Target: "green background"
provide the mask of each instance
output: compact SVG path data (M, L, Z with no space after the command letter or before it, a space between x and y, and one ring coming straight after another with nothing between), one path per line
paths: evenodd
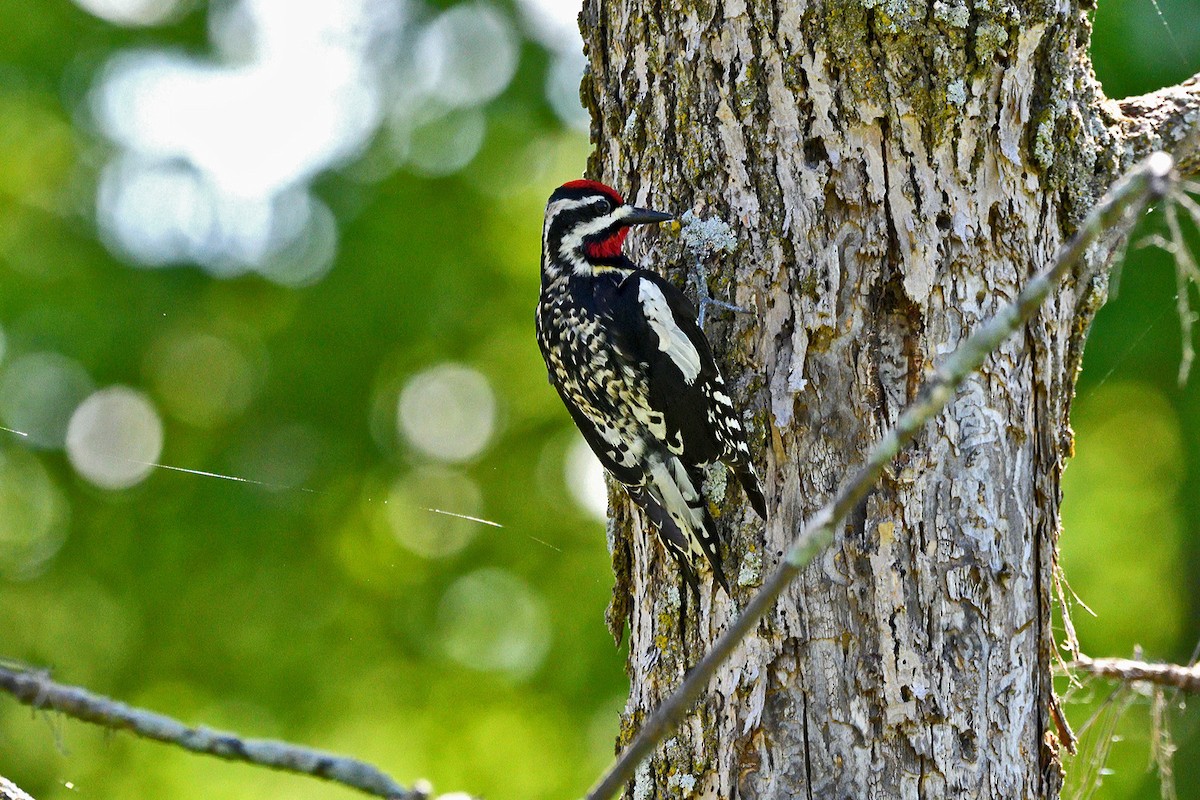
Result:
M602 624L611 581L602 521L578 502L567 483L577 439L551 390L531 336L542 206L551 188L582 173L587 137L558 120L543 90L554 55L526 34L512 83L478 107L487 125L481 150L465 167L436 177L415 162L385 158L383 133L316 176L312 191L337 219L337 256L328 275L293 289L253 275L221 278L193 266L138 269L98 232L95 200L100 174L115 152L88 111L88 97L113 55L132 48L169 48L203 58L209 49L208 8L186 7L164 24L140 28L113 25L64 0L5 0L0 18L0 425L50 429L43 438L0 435L0 657L51 669L57 678L193 722L345 752L375 762L405 783L428 777L439 791L462 790L491 798L577 797L608 761L626 686L622 658ZM1173 267L1161 252L1133 251L1091 335L1073 416L1078 452L1065 477L1063 565L1072 588L1096 614L1073 610L1083 649L1093 655L1129 655L1137 644L1153 659L1187 661L1199 637L1200 379L1177 386L1180 345ZM0 697L0 771L39 798L354 797L354 793L315 781L224 763L28 710ZM161 463L246 478L236 482L157 468L132 488L110 492L80 477L51 428L90 390L116 385L143 391L163 423ZM1095 67L1110 96L1121 97L1177 82L1200 68L1200 2L1106 0L1096 14ZM1066 794L1086 797L1096 753L1109 749L1101 798L1158 797L1160 781L1147 769L1151 724L1147 697L1113 698L1104 683L1070 688L1067 715L1085 733ZM395 423L400 390L449 375L468 380L495 429L478 454L449 461L414 444ZM1175 779L1180 798L1200 795L1198 717L1173 702L1167 716L1178 744ZM48 356L73 380L41 391L28 380ZM431 505L500 522L501 528L433 514ZM516 25L516 7L498 7Z

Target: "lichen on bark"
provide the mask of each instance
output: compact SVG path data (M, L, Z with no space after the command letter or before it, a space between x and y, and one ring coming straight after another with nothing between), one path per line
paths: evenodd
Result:
M631 694L621 729L626 740L749 596L756 578L779 561L787 542L912 398L923 377L1046 264L1122 166L1121 143L1087 61L1087 10L1073 3L870 0L823 2L586 0L581 20L590 64L582 95L593 114L592 174L622 188L639 203L727 221L740 246L712 262L710 289L754 314L711 314L708 329L734 396L748 415L750 440L767 485L773 515L764 530L736 491L715 494L736 580L732 598L703 591L682 638L669 587L678 584L675 568L619 494L614 601L609 623L629 622ZM1060 781L1050 719L1052 642L1049 621L1058 525L1059 477L1070 443L1067 415L1083 337L1104 292L1103 282L1066 283L1028 330L1005 343L896 463L828 552L810 567L711 685L705 700L634 785L659 797L1056 797ZM634 241L634 257L661 269L682 285L694 260L676 227Z

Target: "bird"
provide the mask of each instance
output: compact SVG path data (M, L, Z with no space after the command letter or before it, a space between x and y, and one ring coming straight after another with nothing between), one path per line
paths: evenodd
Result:
M707 466L718 461L733 471L758 517L767 518L766 501L747 445L746 434L691 303L681 291L656 272L639 267L622 252L630 227L670 221L675 215L630 205L614 188L593 180L572 180L555 189L547 202L542 236L541 287L536 312L536 336L551 382L583 437L602 464L647 516L693 592L698 592L697 570L703 557L727 597L731 591L723 569L717 530L702 487Z

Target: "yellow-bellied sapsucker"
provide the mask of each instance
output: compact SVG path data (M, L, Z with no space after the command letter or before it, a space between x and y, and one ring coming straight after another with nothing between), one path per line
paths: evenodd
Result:
M704 468L718 459L734 470L757 514L766 519L766 503L751 461L743 430L690 300L658 274L638 267L623 255L623 243L630 226L671 220L672 214L632 207L610 186L580 179L566 183L552 194L546 208L542 246L541 291L537 312L537 337L551 380L587 443L602 463L647 514L690 585L697 587L696 560L702 554L710 563L715 578L728 594L729 587L722 569L716 529L703 492Z

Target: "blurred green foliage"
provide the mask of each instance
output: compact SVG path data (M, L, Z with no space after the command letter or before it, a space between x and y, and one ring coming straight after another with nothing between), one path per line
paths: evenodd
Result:
M312 285L288 289L254 276L219 279L195 268L135 269L101 243L94 208L100 169L113 149L91 124L87 100L104 62L123 48L168 47L203 55L208 45L207 10L187 5L168 23L143 29L110 25L64 0L6 0L0 49L0 409L51 431L42 443L3 433L0 452L0 655L53 669L58 678L192 721L342 751L373 761L405 782L428 777L440 791L462 789L497 799L576 796L608 760L626 687L622 658L601 622L611 583L602 522L574 498L567 481L575 435L550 388L531 336L542 204L551 187L582 172L586 138L560 124L542 92L550 55L532 39L522 42L515 80L483 108L488 128L481 151L464 169L438 178L379 164L380 142L317 180L316 193L338 222L338 252L332 271ZM1063 564L1073 588L1098 614L1074 613L1084 651L1122 656L1141 643L1151 658L1187 660L1200 634L1196 576L1200 565L1200 389L1176 385L1179 346L1172 266L1161 253L1135 251L1091 336L1074 416L1078 453L1065 478ZM309 780L218 762L43 715L0 700L0 770L40 798L351 797L352 793ZM157 468L129 490L105 491L79 475L61 448L62 405L114 384L144 391L162 419L162 464L244 478L236 481ZM1190 0L1144 0L1106 0L1096 15L1096 65L1111 96L1147 91L1190 74L1200 62L1200 4ZM397 423L397 400L415 376L449 362L485 377L493 431L476 455L447 462L419 448ZM1122 720L1101 797L1156 798L1158 780L1146 771L1149 715L1142 700ZM1179 795L1192 797L1200 785L1194 715L1174 712ZM1104 702L1102 684L1072 691L1068 712L1077 725ZM24 377L44 374L46 353L62 368L50 389ZM429 506L499 522L503 528L435 514Z
M1100 312L1090 334L1072 414L1076 453L1064 474L1061 552L1064 575L1081 602L1071 612L1082 650L1089 655L1131 657L1139 647L1147 659L1186 663L1195 658L1200 636L1200 380L1194 368L1187 386L1178 385L1181 348L1174 263L1165 252L1135 245L1153 234L1166 234L1160 211L1147 218L1111 285L1110 302ZM1064 798L1160 798L1162 784L1153 766L1151 698L1140 693L1115 693L1113 684L1089 680L1073 688L1061 677L1056 683L1067 699L1067 716L1080 735L1080 755L1067 760L1068 781ZM1094 15L1093 56L1096 72L1110 98L1136 95L1179 82L1200 70L1200 4L1194 0L1101 0ZM1183 697L1169 693L1165 721L1176 746L1173 781L1179 798L1200 795L1200 718ZM1200 239L1192 236L1191 249L1196 253Z

